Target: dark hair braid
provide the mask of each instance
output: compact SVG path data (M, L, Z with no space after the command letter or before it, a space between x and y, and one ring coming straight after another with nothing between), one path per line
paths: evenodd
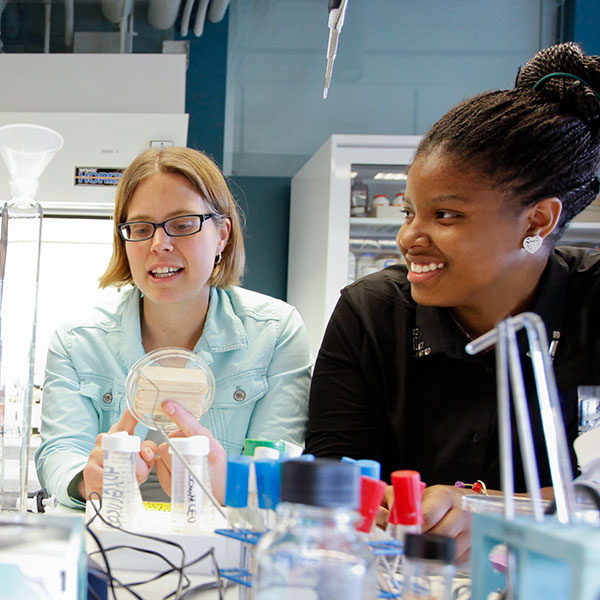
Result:
M585 56L575 43L564 43L540 51L518 72L515 89L487 92L465 101L453 108L433 126L420 143L416 156L438 150L450 154L461 165L481 170L495 184L505 187L508 192L518 196L521 205L529 205L548 197L558 197L564 204L556 234L557 238L569 221L593 201L598 192L597 172L600 165L600 83L600 57ZM567 73L577 78L555 75L537 84L544 76L555 73Z

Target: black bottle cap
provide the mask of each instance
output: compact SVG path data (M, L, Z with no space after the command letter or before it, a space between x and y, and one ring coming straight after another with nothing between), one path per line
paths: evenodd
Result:
M360 487L360 469L356 464L341 462L329 459L315 459L314 461L298 460L290 460L283 463L282 470L281 501L323 507L342 507L355 509L359 507Z
M408 558L437 560L449 563L454 560L455 548L455 542L454 538L431 534L418 534L406 533L404 539L404 555Z

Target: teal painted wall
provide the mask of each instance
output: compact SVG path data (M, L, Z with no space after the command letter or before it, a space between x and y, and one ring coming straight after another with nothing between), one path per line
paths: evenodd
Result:
M247 272L244 281L245 287L285 299L287 287L287 276L290 186L290 178L252 177L231 177L230 186L246 217ZM203 35L199 38L189 34L190 52L187 85L186 109L190 116L188 144L206 152L222 167L223 151L227 62L228 12L222 22L217 24L207 23ZM562 40L572 40L581 43L587 53L600 55L600 0L567 0L563 6L563 27L559 35Z
M247 265L243 283L245 287L282 299L286 299L289 225L290 178L266 177L229 177L228 184L245 217L245 241L247 257ZM189 34L190 50L186 90L186 110L189 114L188 145L206 152L221 166L223 161L227 53L228 13L221 23L207 23L201 38Z

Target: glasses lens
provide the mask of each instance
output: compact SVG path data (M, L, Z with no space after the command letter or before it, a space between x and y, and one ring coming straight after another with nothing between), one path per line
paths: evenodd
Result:
M152 223L141 222L137 223L131 223L122 228L122 232L127 240L143 240L152 237L154 231L154 227Z
M181 236L190 235L196 233L201 230L202 221L199 216L188 215L171 219L165 223L165 229L168 234L172 236Z

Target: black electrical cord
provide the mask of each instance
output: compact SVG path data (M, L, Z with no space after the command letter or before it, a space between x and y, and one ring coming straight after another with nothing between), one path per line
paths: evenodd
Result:
M180 544L157 536L130 531L110 523L101 515L102 499L98 493L94 492L89 496L91 501L93 496L99 500L99 507L93 501L91 504L95 513L86 524L86 528L90 533L98 546L99 550L92 553L90 555L100 552L105 563L113 597L116 599L114 582L140 600L144 599L131 589L136 586L143 585L159 579L164 576L175 572L179 574L177 589L166 596L163 600L167 600L173 596L180 598L188 597L194 591L206 589L210 586L217 587L219 594L219 599L223 600L222 592L224 585L216 559L213 547L201 555L186 564L185 550ZM166 562L171 568L161 572L147 580L124 584L111 572L107 556L108 552L120 549L127 549L154 555ZM163 543L173 546L179 549L182 555L182 561L180 566L176 565L158 551L126 545L116 545L105 549L90 526L97 517L110 527L130 535ZM211 555L216 575L216 581L205 583L188 589L192 583L184 572L185 569L207 558ZM187 590L182 597L181 590Z
M127 530L119 526L116 526L105 519L101 513L102 499L100 495L96 492L92 492L89 497L91 501L95 495L99 500L99 507L94 502L90 502L95 514L92 517L86 524L87 531L92 531L90 526L93 521L98 518L109 527L130 535L144 539L147 539L172 546L176 548L181 552L182 557L180 567L174 568L179 574L177 589L177 597L181 589L183 578L183 569L185 565L185 550L180 544L164 538ZM138 596L126 586L122 586L133 595ZM111 583L111 589L113 592L113 597L116 599L113 585ZM97 543L99 543L98 537L94 535ZM103 558L105 556L103 552Z

